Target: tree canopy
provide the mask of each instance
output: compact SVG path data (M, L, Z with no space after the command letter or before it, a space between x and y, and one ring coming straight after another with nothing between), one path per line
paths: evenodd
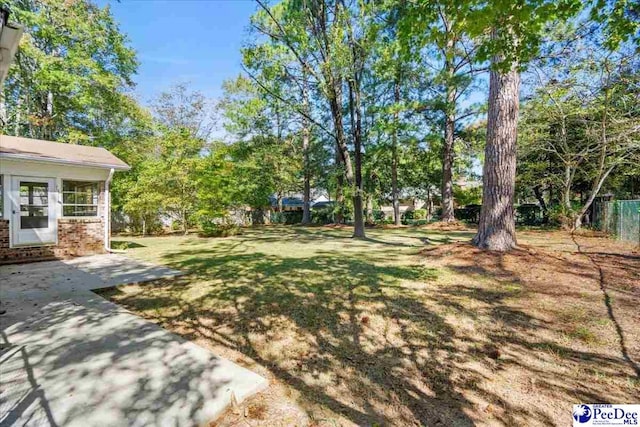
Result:
M25 26L25 34L0 99L2 133L107 147L133 166L131 171L115 178L112 204L134 231L151 232L168 223L186 233L191 228L232 222L263 221L270 211L281 211L273 220L349 223L356 238L365 238L367 222L407 223L413 219L401 212L401 204L425 212L423 221L454 221L481 203L479 231L473 242L482 248L507 250L514 246L518 205L537 204L542 213L541 221L573 228L583 227L595 200L606 191L620 197L638 197L640 190L639 31L637 6L624 0L600 0L590 3L571 0L377 2L358 0L257 0L242 53L242 73L225 81L220 99L210 99L181 81L157 94L147 106L133 98L134 78L139 61L126 35L119 28L110 11L87 0L8 0L16 21ZM300 217L281 212L288 197L301 198L304 206ZM312 199L321 195L329 201L321 211L312 209Z

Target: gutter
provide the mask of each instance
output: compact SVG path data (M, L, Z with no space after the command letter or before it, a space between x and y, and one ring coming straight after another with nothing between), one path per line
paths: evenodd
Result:
M123 253L126 251L118 250L114 250L110 248L110 225L111 221L110 202L110 184L112 180L115 170L114 168L111 168L107 179L105 182L104 197L104 208L105 212L104 219L104 249L109 253Z
M24 30L23 26L8 22L9 16L9 10L4 7L0 7L0 89L8 73L9 68L12 63Z
M68 165L80 166L84 167L105 168L126 171L130 170L132 168L127 165L122 166L120 165L96 163L81 161L68 160L33 156L21 154L5 153L0 153L0 158L30 161L37 162L44 162Z

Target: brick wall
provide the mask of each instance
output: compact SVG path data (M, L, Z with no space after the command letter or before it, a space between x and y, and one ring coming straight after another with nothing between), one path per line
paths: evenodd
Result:
M58 256L63 258L87 255L99 253L104 253L104 223L102 218L86 218L82 219L62 219L58 220Z
M5 219L0 220L0 264L31 261L36 261L48 259L63 258L104 253L104 224L102 218L84 218L80 219L58 219L58 245L9 248L10 221Z

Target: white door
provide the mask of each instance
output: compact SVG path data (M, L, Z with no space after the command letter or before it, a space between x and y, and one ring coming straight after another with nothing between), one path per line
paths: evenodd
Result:
M39 245L56 243L57 235L56 201L55 178L21 177L13 177L12 187L13 215L12 223L13 237L13 245Z

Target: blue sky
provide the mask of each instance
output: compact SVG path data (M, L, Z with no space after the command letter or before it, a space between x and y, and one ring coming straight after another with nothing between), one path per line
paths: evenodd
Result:
M246 38L246 31L250 17L256 9L256 4L251 0L203 0L199 1L181 0L166 1L154 0L97 0L98 6L109 4L122 32L126 33L130 40L130 46L136 50L140 65L135 81L137 85L135 91L139 100L146 104L160 93L176 83L189 82L193 89L199 90L212 99L219 97L223 81L240 73L240 49Z

